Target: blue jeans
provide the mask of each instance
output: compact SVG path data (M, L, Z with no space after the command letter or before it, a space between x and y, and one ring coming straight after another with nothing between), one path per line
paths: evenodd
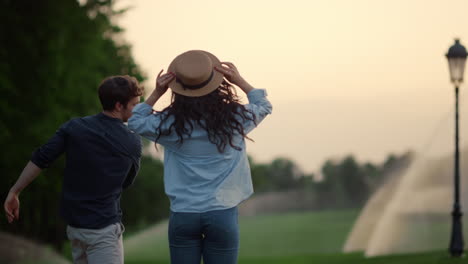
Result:
M171 264L200 264L202 256L204 264L233 264L237 263L239 243L238 211L236 207L228 209L212 211L201 213L189 213L171 212L168 231L170 250Z

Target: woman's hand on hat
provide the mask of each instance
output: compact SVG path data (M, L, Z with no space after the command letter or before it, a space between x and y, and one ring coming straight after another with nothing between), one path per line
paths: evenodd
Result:
M175 78L175 74L171 72L163 74L162 75L163 70L161 70L158 75L156 79L156 86L152 93L151 94L145 101L146 104L153 106L159 99L168 89L168 86L171 81Z
M215 66L215 70L221 72L228 81L236 85L240 88L246 93L247 93L254 88L242 77L234 64L230 62L221 62L221 66Z
M168 86L171 81L175 78L175 74L171 72L170 72L163 74L162 75L163 70L161 70L158 75L156 81L156 85L155 92L160 96L161 96L168 90Z
M215 70L216 70L224 75L225 78L230 82L236 85L237 85L243 81L244 81L242 77L240 76L239 72L234 64L229 62L221 62L221 66L215 66Z

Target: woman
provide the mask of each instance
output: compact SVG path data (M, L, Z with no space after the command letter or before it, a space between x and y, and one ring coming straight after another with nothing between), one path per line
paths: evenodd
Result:
M171 202L171 212L168 231L170 248L171 264L199 264L202 257L205 264L236 263L239 245L239 234L237 205L250 196L253 190L245 143L248 133L256 127L271 111L272 107L266 96L266 90L255 89L241 77L237 69L232 63L226 62L221 63L214 55L204 51L192 50L179 55L172 61L166 74L159 73L156 82L156 88L145 102L136 106L129 121L129 128L141 135L164 146L164 176L165 190ZM169 86L172 90L172 103L161 112L153 112L152 107L166 91ZM240 104L231 82L247 94L250 104L244 105Z

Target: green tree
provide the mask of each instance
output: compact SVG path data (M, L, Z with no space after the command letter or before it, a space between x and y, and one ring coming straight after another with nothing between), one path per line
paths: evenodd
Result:
M252 177L254 188L256 192L275 191L281 191L301 187L312 184L313 175L305 175L292 160L283 157L277 158L267 164L259 163L255 163L252 157L249 157Z
M14 1L2 0L0 4L0 82L0 114L0 142L2 149L0 160L0 187L0 197L5 198L10 187L14 182L29 159L33 150L45 142L61 124L73 117L93 114L101 110L97 95L97 88L102 79L109 75L130 74L142 80L143 76L133 59L128 45L115 41L122 30L111 21L121 12L114 10L112 0L88 0L82 6L75 0ZM21 216L18 224L8 225L4 219L0 220L0 227L5 230L48 242L60 247L64 238L64 227L57 214L57 210L61 185L61 173L64 166L63 158L54 163L53 167L44 171L21 195Z
M124 214L123 221L130 232L137 231L148 226L149 225L168 217L169 213L169 201L164 190L163 171L163 163L160 161L147 156L143 156L141 162L141 169L132 187L127 190L123 193L121 206Z
M268 171L268 166L267 164L255 163L254 159L250 156L249 155L249 160L251 171L253 185L255 192L262 192L271 189L272 184L269 178Z
M359 207L363 205L367 199L370 192L370 187L367 178L360 166L356 161L353 156L347 156L343 160L339 166L340 174L342 178L342 182L345 192L346 192L347 202L351 207Z
M320 197L321 203L329 207L361 207L367 199L370 192L368 177L365 173L366 171L356 161L353 156L349 155L339 162L334 162L330 160L325 162L322 168L323 181L317 184L316 190L321 194Z
M297 186L297 181L301 176L302 174L295 163L289 159L285 158L275 158L270 164L267 170L267 173L273 185L273 190L283 190L290 189Z
M336 207L342 204L346 200L346 196L345 187L341 179L341 173L338 164L331 160L327 160L323 165L321 170L323 179L316 184L315 191L319 193L319 198L321 206L331 208Z

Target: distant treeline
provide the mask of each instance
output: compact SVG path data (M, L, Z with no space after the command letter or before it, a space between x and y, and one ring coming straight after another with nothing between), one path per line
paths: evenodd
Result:
M302 193L307 192L307 201L312 204L299 206L296 208L319 209L358 208L363 206L370 196L377 188L383 182L393 175L392 172L406 168L409 164L411 160L411 153L408 152L401 155L390 154L382 164L374 164L370 162L359 163L351 154L339 160L329 160L325 161L321 168L320 175L308 174L301 172L293 161L286 158L278 158L267 164L257 164L251 161L252 175L256 193L269 192L280 192L294 190L299 191Z

